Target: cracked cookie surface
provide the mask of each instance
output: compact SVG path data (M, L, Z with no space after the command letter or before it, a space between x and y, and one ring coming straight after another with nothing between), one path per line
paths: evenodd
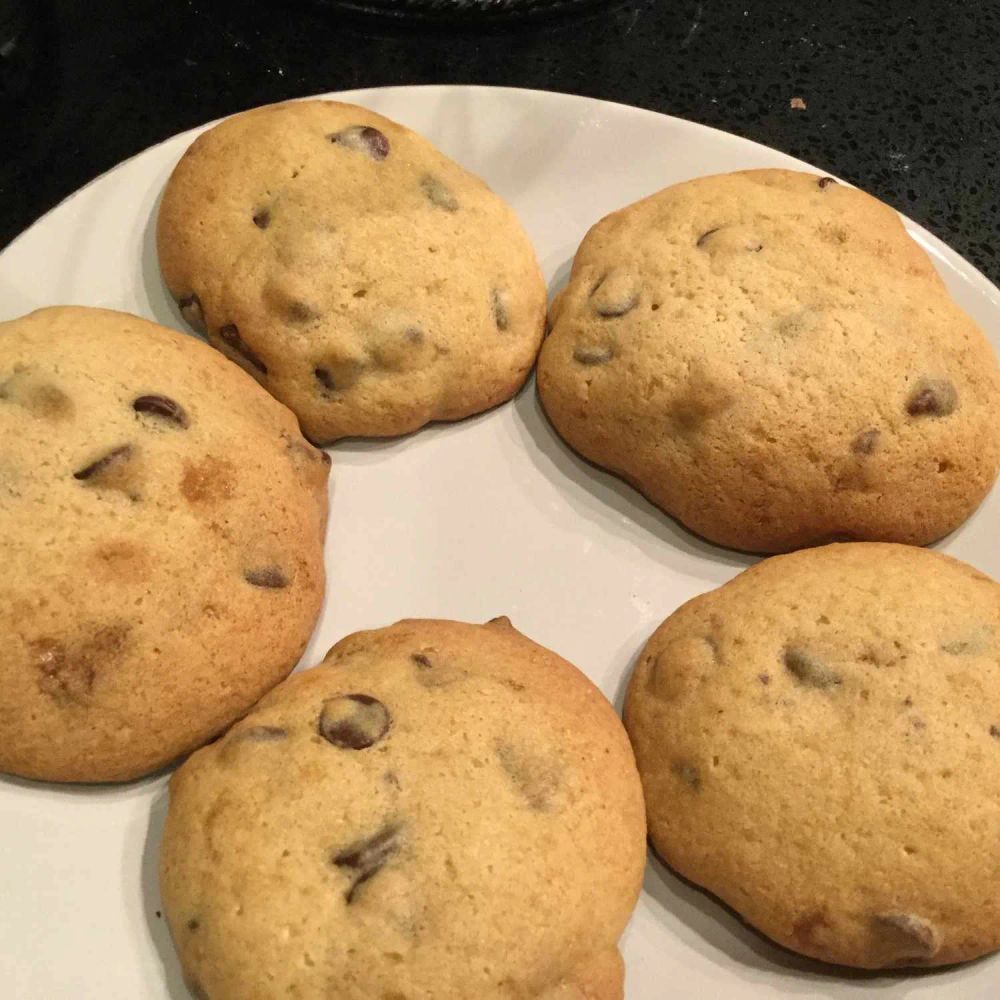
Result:
M624 973L616 944L637 898L646 854L642 793L627 737L609 702L576 668L498 619L484 626L416 619L348 636L332 648L322 665L289 678L217 743L194 754L174 775L161 857L161 883L166 915L188 978L211 1000L269 1000L279 996L461 1000L621 1000Z
M879 542L828 545L766 560L722 587L686 603L657 629L641 654L628 688L625 719L642 775L652 842L661 856L682 875L713 892L764 933L788 948L827 962L870 968L944 965L1000 949L1000 812L995 791L1000 783L1000 585L962 562L928 550Z

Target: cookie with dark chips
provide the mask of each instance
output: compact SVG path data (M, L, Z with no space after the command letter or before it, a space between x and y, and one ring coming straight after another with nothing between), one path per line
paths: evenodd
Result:
M369 1000L375 997L430 997L446 1000L622 1000L624 970L616 944L638 896L645 858L645 828L640 784L625 731L601 693L571 664L519 634L504 617L484 626L416 619L349 636L334 646L321 666L291 677L217 743L194 754L174 775L162 848L161 886L166 916L186 974L198 993L219 1000L290 996Z
M109 781L136 778L201 745L230 724L292 670L319 615L324 583L323 551L329 458L302 438L293 414L217 353L195 339L133 316L99 309L53 307L0 325L0 633L5 639L0 665L0 771L54 781Z
M337 102L313 100L263 107L232 117L199 136L179 162L167 186L158 218L158 252L164 278L187 320L296 413L309 439L326 444L344 436L397 436L435 420L455 420L487 409L511 397L526 379L541 343L547 294L532 246L510 207L484 184L417 134L367 109Z
M539 358L538 387L545 410L559 433L583 456L623 477L664 510L707 539L740 549L773 553L845 538L927 544L958 527L984 499L1000 468L1000 371L992 348L976 324L953 302L929 259L887 205L831 179L782 170L758 170L686 181L614 213L590 229L575 258L570 283L551 309L552 330Z
M787 948L824 961L866 968L946 965L1000 949L1000 711L1000 585L962 562L928 550L879 542L828 545L766 560L720 588L684 604L657 629L642 652L629 686L624 714L643 782L652 842L662 857L682 875L715 893L754 926Z

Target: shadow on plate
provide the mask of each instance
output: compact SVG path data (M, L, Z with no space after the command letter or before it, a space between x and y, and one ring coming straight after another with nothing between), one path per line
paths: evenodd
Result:
M733 576L726 569L740 571L757 562L760 557L719 546L700 538L648 501L635 489L616 476L589 462L569 447L557 433L545 414L537 392L535 379L531 378L514 401L515 421L535 465L548 479L561 485L568 481L575 487L565 492L566 496L582 517L620 535L648 551L652 538L659 542L662 561L672 564L671 550L714 564L724 571L712 573L712 579L721 583ZM550 286L550 301L568 282L572 262L571 258L557 268Z
M574 452L558 435L545 415L532 379L515 400L516 423L534 463L542 474L557 483L573 485L564 494L583 519L620 535L644 549L651 550L651 540L658 542L662 561L671 563L670 549L731 570L740 571L757 562L759 557L715 545L696 536L648 501L636 490L612 474L597 467ZM734 573L713 574L712 579L722 583Z
M168 803L168 793L165 787L153 799L150 809L149 821L142 858L141 882L143 899L143 909L147 917L148 930L161 962L168 996L173 1000L193 1000L193 996L186 986L180 964L170 936L160 897L158 872L160 848Z
M773 985L776 977L781 977L781 989L788 995L821 996L824 983L829 988L839 981L858 987L876 989L885 997L905 997L914 980L927 980L945 976L951 971L981 962L927 969L903 969L865 970L827 964L804 957L777 944L743 921L737 912L715 896L679 875L661 860L650 846L642 892L683 923L698 940L687 940L698 952L722 952L729 961L739 966L742 978L753 979L755 969Z
M143 232L141 263L141 282L146 298L146 309L142 315L161 324L189 335L195 336L181 314L178 306L169 293L160 272L156 244L156 224L163 193L163 183L158 178L160 189L156 195Z
M165 780L180 762L178 759L149 774L127 782L111 782L93 783L75 782L61 783L17 777L12 775L0 775L0 788L5 786L20 791L31 793L41 793L90 799L112 798L121 799L126 798L145 797L156 784Z

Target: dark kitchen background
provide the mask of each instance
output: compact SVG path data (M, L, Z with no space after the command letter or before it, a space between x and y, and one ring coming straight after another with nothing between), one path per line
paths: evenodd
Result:
M869 0L803 3L799 0L645 0L615 4L556 0L551 11L544 0L474 0L483 8L462 13L463 0L432 0L424 18L413 17L398 0L357 0L352 10L316 0L287 0L283 3L187 0L0 0L0 247L89 179L150 145L199 123L258 104L296 96L368 86L433 83L476 83L566 91L632 104L712 125L791 153L870 191L930 228L997 282L1000 276L995 239L1000 216L994 182L1000 162L1000 2L908 2ZM365 3L386 5L388 13L360 13Z

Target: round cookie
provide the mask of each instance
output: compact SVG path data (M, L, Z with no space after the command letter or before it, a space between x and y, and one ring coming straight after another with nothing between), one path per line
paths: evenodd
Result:
M166 187L158 220L158 252L164 278L187 320L296 413L308 438L324 444L346 436L391 436L412 431L433 420L457 420L508 400L523 383L535 359L543 332L547 292L531 245L511 209L480 180L443 155L419 135L365 108L317 100L265 106L230 118L200 136L180 160Z
M750 551L783 551L831 540L878 540L925 544L958 527L986 496L1000 466L1000 370L983 332L952 301L926 254L907 234L896 212L869 196L827 178L780 170L757 170L684 182L610 215L590 229L575 258L570 282L551 310L552 331L539 358L538 387L545 409L558 432L583 456L621 476L692 530L717 543Z
M0 632L5 638L0 667L0 771L55 781L109 781L135 778L202 744L241 715L295 666L319 614L324 584L323 550L329 459L302 439L293 416L234 365L199 341L130 315L98 309L52 307L0 325L0 564Z
M516 632L503 617L483 626L413 619L349 636L334 646L320 667L292 676L218 742L194 754L174 775L160 857L163 907L184 968L196 993L220 1000L337 996L339 1000L369 1000L374 997L432 997L436 1000L621 1000L624 969L616 944L638 896L645 859L645 829L641 789L626 734L606 699L574 666Z
M724 586L683 605L660 626L642 652L628 689L625 716L644 786L651 838L661 856L682 875L709 889L777 943L820 960L865 968L949 964L1000 949L1000 801L1000 585L961 562L932 551L890 544L858 543L812 549L763 561Z

